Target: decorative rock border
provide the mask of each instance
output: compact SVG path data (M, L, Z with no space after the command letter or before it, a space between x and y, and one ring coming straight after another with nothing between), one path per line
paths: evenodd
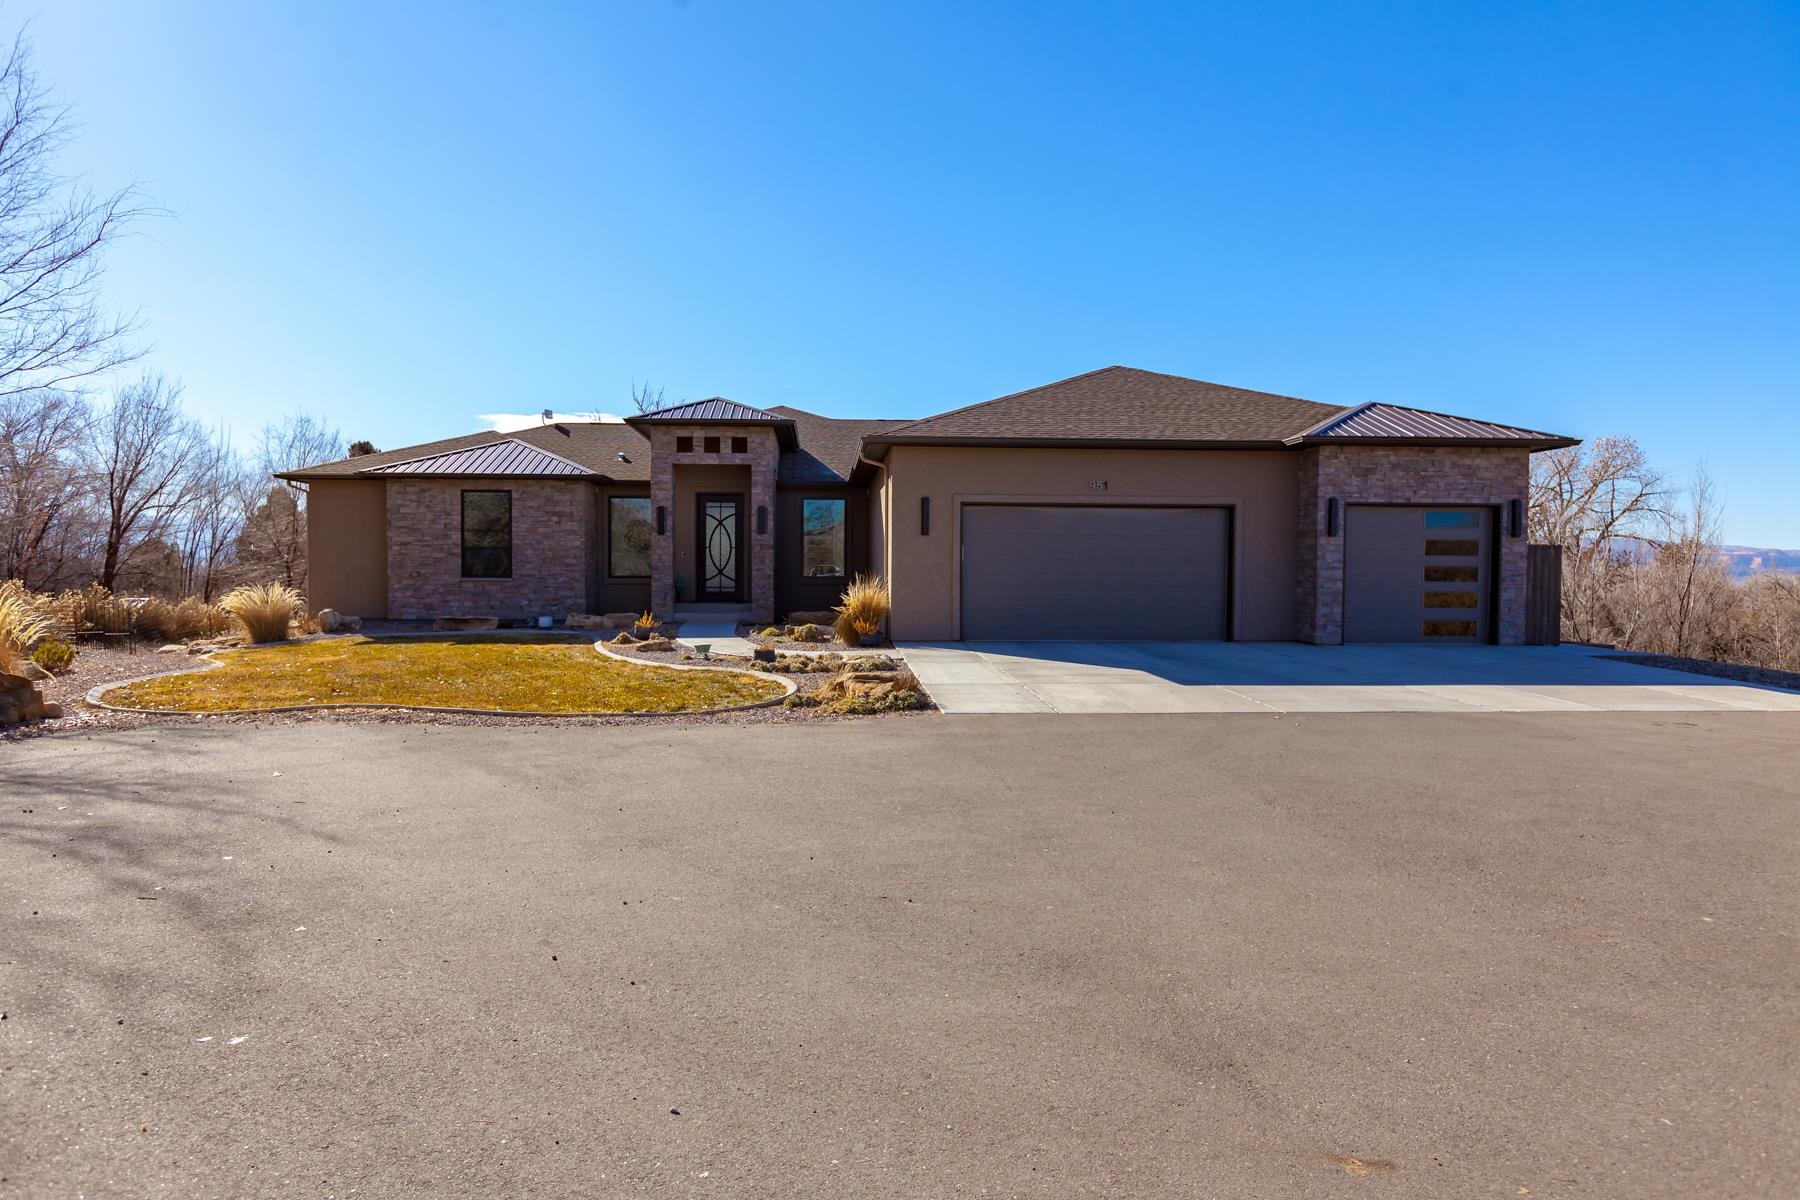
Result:
M158 672L94 686L84 697L86 705L108 711L151 716L190 717L242 716L341 710L374 710L503 717L638 718L711 716L778 706L797 691L797 684L787 677L727 666L653 662L612 652L596 640L591 646L605 657L650 669L713 671L739 674L779 683L783 688L782 695L746 704L705 709L637 712L603 711L544 711L414 705L374 702L339 702L214 710L149 709L110 704L101 698L107 692L138 683L176 675L195 674L226 665L211 654L201 655L202 665ZM356 635L372 641L388 638L444 637L442 632L420 634ZM537 631L516 631L542 634Z

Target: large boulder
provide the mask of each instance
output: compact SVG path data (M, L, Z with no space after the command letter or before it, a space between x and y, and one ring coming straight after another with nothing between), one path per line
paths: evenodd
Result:
M359 632L362 625L362 619L357 616L342 613L332 608L324 608L317 615L317 621L321 632L329 634Z
M569 613L565 620L565 627L570 630L603 630L615 627L608 624L606 616L600 614L582 613Z
M0 727L44 719L47 715L45 701L33 682L23 676L9 673L0 673ZM55 715L62 714L59 707Z
M906 690L902 687L893 674L873 671L846 671L834 675L824 681L816 692L822 701L829 702L857 697L878 700Z

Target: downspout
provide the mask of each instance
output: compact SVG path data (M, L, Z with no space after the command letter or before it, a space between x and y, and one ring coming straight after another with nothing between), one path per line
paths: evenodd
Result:
M892 589L891 560L893 534L893 526L891 518L892 487L884 486L881 493L882 550L883 559L880 574ZM876 468L891 484L891 476L885 462L868 458L859 445L857 459L858 463Z

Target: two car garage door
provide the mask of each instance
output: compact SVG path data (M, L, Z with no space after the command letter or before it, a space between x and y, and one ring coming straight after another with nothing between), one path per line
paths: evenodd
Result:
M1219 507L1173 507L1021 505L967 505L962 510L962 635L965 640L1095 639L1114 640L1221 640L1229 637L1230 511Z
M965 640L1224 640L1230 637L1231 510L1221 507L1074 505L966 505L962 511L961 627ZM1473 642L1489 640L1493 517L1486 507L1357 506L1345 513L1344 641L1352 642Z

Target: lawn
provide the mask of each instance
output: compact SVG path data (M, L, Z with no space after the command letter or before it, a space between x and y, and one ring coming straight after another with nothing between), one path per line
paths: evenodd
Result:
M351 637L220 652L221 667L128 684L105 693L106 703L149 710L218 712L297 705L387 704L544 712L682 712L742 705L779 697L784 691L777 682L736 673L681 670L622 662L599 655L588 638L548 637L519 638L476 635L425 639Z

